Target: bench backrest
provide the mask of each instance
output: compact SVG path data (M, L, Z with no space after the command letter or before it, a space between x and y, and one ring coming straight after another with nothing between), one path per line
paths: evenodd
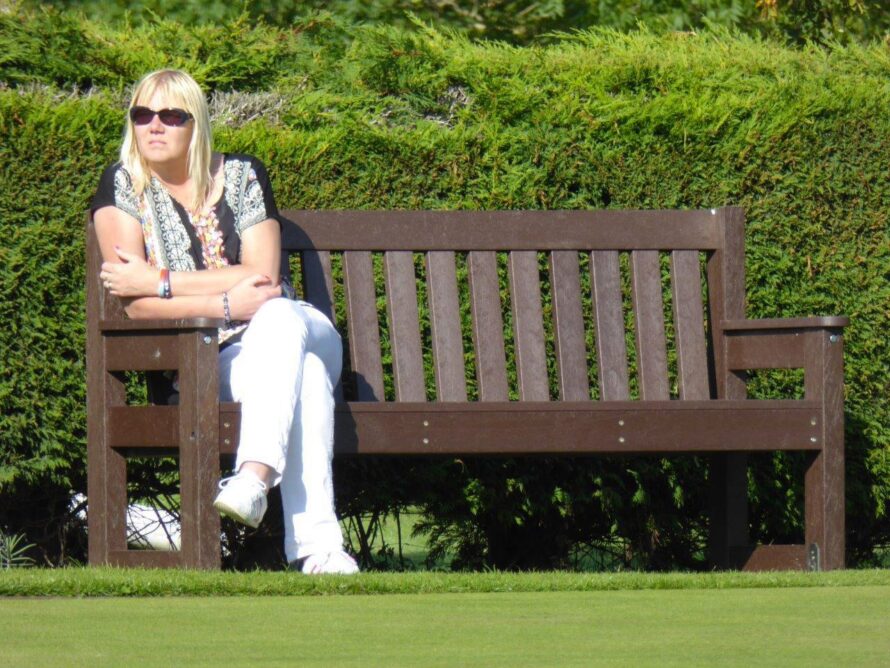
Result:
M722 369L722 351L708 342L718 340L721 320L744 317L744 220L741 208L682 211L455 211L285 211L283 247L296 255L298 284L305 298L331 317L349 339L341 398L350 401L550 401L702 399L724 396L726 376Z

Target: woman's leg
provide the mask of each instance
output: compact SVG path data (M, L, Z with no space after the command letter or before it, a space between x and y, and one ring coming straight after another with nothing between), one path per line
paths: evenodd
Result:
M286 465L281 483L281 488L285 530L285 550L289 562L314 554L334 552L342 549L343 539L339 523L335 514L331 463L333 454L334 410L333 388L340 374L342 349L340 337L324 316L310 307L306 307L310 314L310 347L305 356L301 389L296 408L296 418L292 427Z
M334 513L331 462L333 447L333 386L339 377L342 360L342 348L339 335L327 319L308 304L281 299L266 303L256 314L241 341L221 352L221 397L242 402L241 434L236 465L238 471L245 462L257 462L273 469L272 484L281 483L286 538L285 547L289 561L322 551L328 552L342 549L342 535Z

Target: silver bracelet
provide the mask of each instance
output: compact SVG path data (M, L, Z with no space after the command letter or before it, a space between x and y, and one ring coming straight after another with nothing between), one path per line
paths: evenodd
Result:
M229 302L227 292L222 293L223 306L225 323L226 329L230 326L232 321Z

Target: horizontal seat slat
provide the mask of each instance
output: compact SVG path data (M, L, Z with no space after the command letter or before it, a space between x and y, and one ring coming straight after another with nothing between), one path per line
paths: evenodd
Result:
M821 420L818 401L755 400L729 401L723 400L685 401L658 401L579 402L520 401L472 402L463 404L414 402L350 402L336 406L336 454L565 454L638 452L643 453L797 450L819 450ZM110 407L108 425L109 447L139 450L176 449L179 408L171 406ZM234 454L240 423L240 404L222 403L220 413L220 454ZM150 423L155 428L152 433L143 427Z
M572 402L478 402L458 407L454 405L390 403L386 404L354 403L336 407L337 454L506 454L662 453L797 450L819 450L821 429L818 401L674 401Z

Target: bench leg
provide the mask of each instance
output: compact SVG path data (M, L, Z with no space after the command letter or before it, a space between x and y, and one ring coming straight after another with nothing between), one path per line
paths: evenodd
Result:
M126 550L126 508L127 504L126 483L126 462L124 457L114 449L104 448L104 443L93 448L88 469L88 558L90 565L103 565L112 562L112 553Z
M734 548L748 545L747 455L743 453L712 454L710 462L710 518L709 555L712 565L718 569L737 568Z
M843 343L840 331L827 330L814 333L808 337L806 344L807 367L805 377L806 398L819 400L823 407L820 416L822 449L810 456L805 478L805 502L806 544L818 552L818 562L813 566L825 570L845 568L845 488L843 390Z
M804 379L806 398L818 400L822 407L821 414L812 416L821 425L820 450L810 456L806 473L805 488L806 541L811 553L818 557L812 567L828 570L844 567L845 540L844 505L844 372L843 337L841 331L823 330L808 334L805 345L806 365Z
M126 461L122 454L108 446L106 430L108 421L108 407L126 404L126 392L122 380L105 371L104 352L101 340L92 332L89 338L91 355L88 360L87 423L87 482L88 560L91 565L103 565L113 561L112 554L126 549Z
M806 543L810 548L814 567L823 570L843 569L845 565L845 550L844 483L843 458L823 451L810 456L805 479L805 501Z
M180 475L180 497L182 565L188 568L217 569L221 566L220 521L218 513L212 506L220 474L219 440L219 394L217 369L218 355L215 335L191 332L180 334L180 431L179 435Z

